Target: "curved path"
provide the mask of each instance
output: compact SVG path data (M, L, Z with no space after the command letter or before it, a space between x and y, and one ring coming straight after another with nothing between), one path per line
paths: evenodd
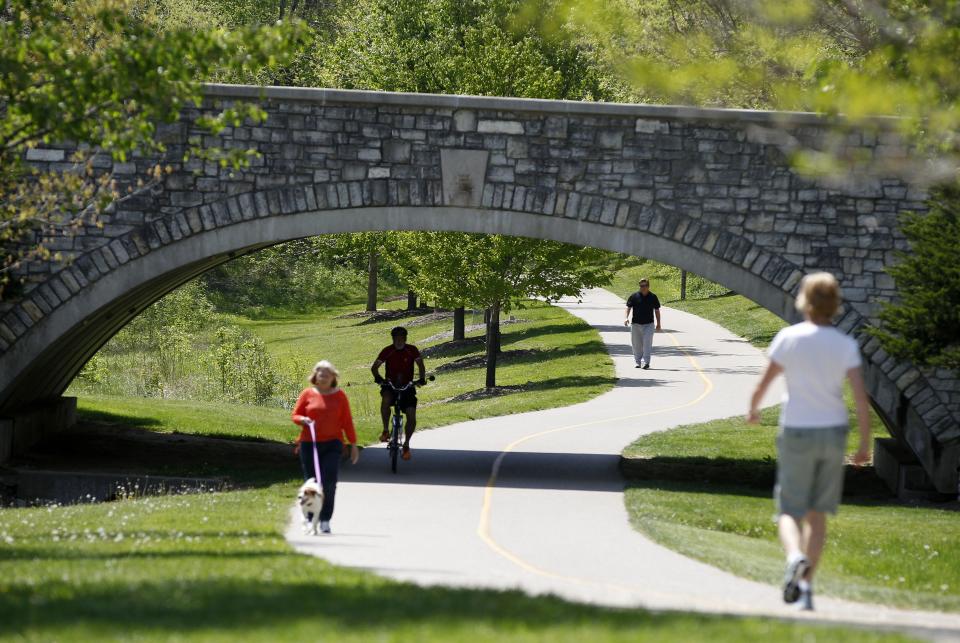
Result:
M960 615L903 611L819 597L815 615L803 615L781 603L778 588L739 578L656 545L631 527L623 502L623 482L617 468L620 451L640 434L742 413L765 362L762 352L715 324L676 310L664 309L664 332L656 337L651 370L634 369L627 328L622 327L623 301L605 290L587 292L581 303L563 301L562 306L597 328L614 361L619 379L615 389L587 402L567 407L461 423L415 435L412 460L392 476L383 448L365 449L361 463L343 468L331 538L302 536L295 510L286 536L296 549L341 565L362 568L393 578L424 584L494 588L518 588L530 593L552 593L569 599L606 605L807 618L851 623L905 627L940 638L960 638Z

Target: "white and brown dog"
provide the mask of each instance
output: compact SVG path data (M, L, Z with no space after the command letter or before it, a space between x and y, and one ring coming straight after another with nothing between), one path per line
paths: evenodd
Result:
M300 488L298 494L298 500L303 516L303 526L305 534L318 535L318 529L320 521L320 513L324 499L324 495L321 488L314 478L309 478Z

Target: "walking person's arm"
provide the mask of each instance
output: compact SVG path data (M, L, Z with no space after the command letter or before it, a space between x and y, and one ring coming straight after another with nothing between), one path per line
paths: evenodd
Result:
M662 330L661 325L661 316L660 309L659 307L654 310L654 311L656 319L656 324L655 329L656 331L660 331Z
M632 308L628 306L625 310L624 326L628 326L630 322L631 309Z
M770 385L775 378L783 372L783 367L771 360L766 370L756 388L751 398L750 407L747 417L748 423L755 424L760 422L759 406Z
M344 402L341 409L341 422L345 436L350 444L350 459L352 464L356 464L360 455L357 443L357 437L348 398L344 393L343 398Z
M854 398L860 438L859 447L853 458L854 463L859 466L865 465L870 458L871 446L871 432L868 409L868 400L860 367L855 367L847 370L847 376L850 382Z
M291 418L294 423L300 426L306 426L310 419L306 415L305 416L308 398L308 390L304 390L300 395L295 405L291 415Z

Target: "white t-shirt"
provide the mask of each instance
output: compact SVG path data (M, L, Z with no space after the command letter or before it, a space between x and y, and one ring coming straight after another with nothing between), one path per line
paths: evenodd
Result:
M793 428L827 428L847 425L849 420L842 393L842 386L848 370L861 365L861 357L857 341L831 326L820 326L806 321L783 329L777 334L767 352L769 358L784 369L787 387L783 400L781 426Z

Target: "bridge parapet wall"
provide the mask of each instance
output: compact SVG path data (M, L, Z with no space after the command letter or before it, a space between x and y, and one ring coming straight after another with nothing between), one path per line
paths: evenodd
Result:
M944 446L960 441L960 385L954 373L919 370L888 356L859 331L876 317L879 304L897 297L893 281L884 271L907 246L895 223L899 211L924 209L924 193L895 178L867 178L836 183L802 177L793 170L784 152L797 142L817 148L837 142L821 120L811 115L745 111L283 88L209 86L207 105L185 111L182 122L160 129L171 159L181 158L188 142L202 136L206 145L257 149L249 168L234 170L198 160L178 164L161 187L128 201L103 217L103 224L54 241L52 246L73 260L68 266L46 263L28 266L26 296L7 305L0 320L0 360L62 305L86 292L100 279L181 240L235 226L308 213L383 208L385 220L376 225L389 230L391 209L420 208L424 215L406 228L457 229L439 218L445 208L463 208L482 213L523 213L544 219L544 226L574 223L607 229L603 247L631 251L618 236L661 248L660 258L696 271L708 257L730 285L786 319L796 319L790 303L803 273L825 269L839 276L848 303L839 327L860 337L875 404L929 468L956 489L956 465L942 465ZM218 137L206 135L192 125L201 112L239 100L259 100L269 116L265 123L225 129ZM850 157L894 158L907 153L893 133L850 133L840 142ZM132 182L161 158L136 158L127 163L101 162ZM29 159L40 166L65 167L70 148L31 150ZM11 380L3 385L0 408L27 402L25 389ZM750 291L757 281L777 293ZM664 257L667 247L685 252ZM266 234L261 245L278 241Z

